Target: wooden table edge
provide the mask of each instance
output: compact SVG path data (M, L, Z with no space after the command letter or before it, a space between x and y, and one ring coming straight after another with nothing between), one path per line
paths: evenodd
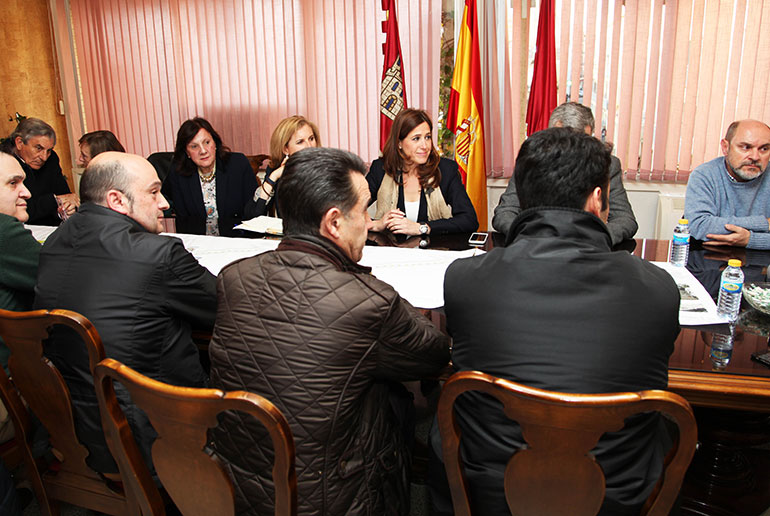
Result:
M758 411L770 411L770 378L764 378L741 375L733 375L721 373L709 374L703 371L669 370L668 390L675 392L686 398L692 405L710 407Z

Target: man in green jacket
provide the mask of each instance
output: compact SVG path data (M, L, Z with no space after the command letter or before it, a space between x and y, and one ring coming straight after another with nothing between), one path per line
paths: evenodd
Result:
M32 304L40 251L41 246L22 223L28 221L27 201L30 197L30 192L24 185L25 174L16 159L9 154L0 151L0 308L7 310L20 311L30 310ZM0 403L0 443L13 436L13 429L9 422L5 408ZM0 366L7 368L9 349L0 341Z

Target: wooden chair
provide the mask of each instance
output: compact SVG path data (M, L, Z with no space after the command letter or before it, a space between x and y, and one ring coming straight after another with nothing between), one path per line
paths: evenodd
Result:
M265 426L271 436L275 452L275 461L272 473L276 492L275 515L296 515L296 479L294 465L294 441L288 424L278 409L266 399L252 393L237 391L226 393L221 390L177 387L153 380L112 359L106 359L96 366L95 374L97 394L108 444L122 472L136 471L136 475L130 477L125 486L128 495L135 497L145 515L164 514L158 491L143 460L115 395L113 380L117 380L127 389L134 403L146 413L158 436L152 448L152 457L157 474L164 488L184 515L234 515L234 490L229 476L218 460L206 452L207 430L217 425L217 414L226 410L237 410L254 416Z
M59 514L58 500L108 514L119 515L137 513L123 493L110 488L103 477L85 464L89 451L77 440L69 390L59 371L43 354L43 343L48 338L51 327L58 325L67 326L79 334L87 348L91 370L105 355L99 334L88 320L77 313L65 310L14 312L0 310L0 335L10 350L9 367L12 381L0 367L0 395L11 416L23 457L25 469L44 515ZM58 470L39 471L31 450L33 430L29 413L21 397L48 431L54 454L61 460Z
M468 489L461 462L460 444L461 432L455 418L453 407L457 396L468 391L481 391L502 402L506 416L519 424L529 447L515 453L507 464L504 481L505 494L511 515L596 515L603 503L605 491L604 473L590 452L604 432L621 430L625 418L640 412L659 411L671 417L679 428L679 437L666 458L666 465L661 478L645 504L642 515L666 515L677 496L685 473L694 453L697 434L695 419L688 403L678 395L666 391L652 390L639 392L588 395L559 393L532 388L478 372L460 372L453 375L444 385L438 405L438 421L442 442L442 450L455 512L457 516L468 516L472 513Z

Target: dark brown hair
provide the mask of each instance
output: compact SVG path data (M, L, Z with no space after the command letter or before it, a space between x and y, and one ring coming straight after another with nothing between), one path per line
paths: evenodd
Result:
M396 117L393 122L390 134L383 149L384 169L397 183L402 184L403 180L400 176L404 170L405 160L399 145L401 141L405 139L410 132L423 123L427 123L432 133L433 125L427 111L414 109L403 109ZM423 189L431 187L438 188L441 178L439 167L440 157L431 140L431 151L425 164L417 166L417 172L420 184Z
M91 160L97 155L109 151L125 152L125 149L113 133L107 130L99 130L84 134L79 140L79 144L88 144Z
M187 120L183 123L178 131L176 141L173 159L177 172L183 176L189 176L197 171L197 167L192 160L188 158L186 151L186 146L197 134L201 129L205 129L211 135L216 147L216 159L223 162L227 162L231 152L229 148L223 145L221 138L208 121L199 117Z

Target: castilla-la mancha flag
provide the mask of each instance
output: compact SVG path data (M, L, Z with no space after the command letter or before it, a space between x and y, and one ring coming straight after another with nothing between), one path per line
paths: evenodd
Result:
M479 39L476 0L465 0L465 5L462 24L460 30L447 118L447 128L455 133L455 158L470 199L474 206L480 225L480 231L487 231L487 192L484 145L483 112L479 50Z
M547 128L550 115L557 105L557 92L555 47L554 10L554 0L542 0L539 17L533 75L530 90L526 119L528 136L536 132Z
M390 133L393 120L400 111L407 107L406 93L399 34L395 5L395 0L382 0L382 7L386 14L386 20L382 24L382 30L387 35L383 48L384 58L381 85L380 149L383 150L386 141Z

